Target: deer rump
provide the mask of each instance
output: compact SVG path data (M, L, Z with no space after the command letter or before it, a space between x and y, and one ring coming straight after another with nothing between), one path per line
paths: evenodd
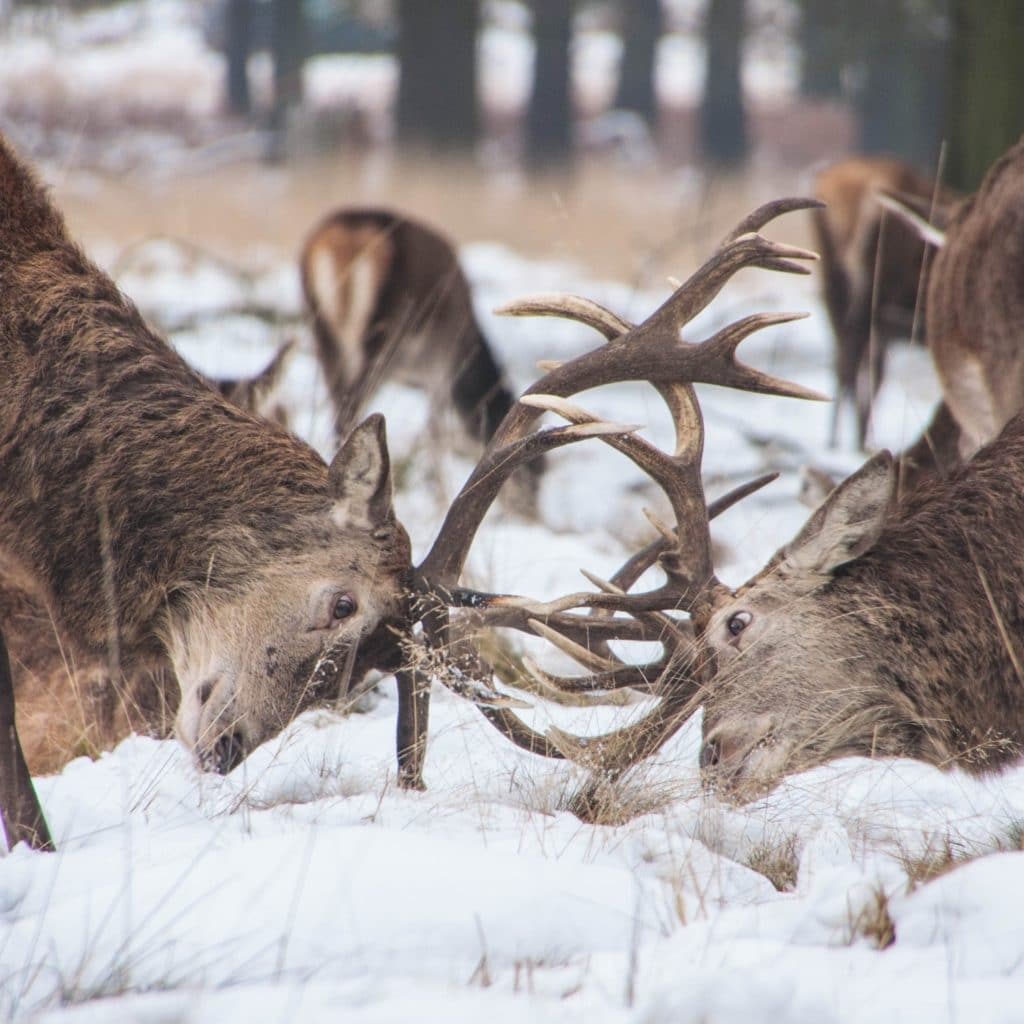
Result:
M390 379L430 391L435 407L450 398L469 437L488 442L514 401L473 311L470 288L451 244L439 232L402 214L388 210L355 208L338 210L325 217L311 232L299 256L302 286L313 325L317 353L334 404L336 432L343 437L379 386Z

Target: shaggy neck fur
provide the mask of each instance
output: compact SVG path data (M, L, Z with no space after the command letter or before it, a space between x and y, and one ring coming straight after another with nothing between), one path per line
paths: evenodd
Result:
M216 393L146 326L137 310L68 238L63 221L33 177L0 138L0 544L36 578L63 633L88 652L105 651L114 639L124 659L152 652L164 610L201 588L236 588L257 550L285 552L299 541L288 525L328 508L327 468L315 452L297 439L237 409Z
M967 466L946 481L937 481L904 503L871 551L835 574L826 591L831 615L850 618L868 634L867 650L875 652L876 663L869 669L895 701L914 708L925 732L926 750L908 751L935 761L944 751L977 770L995 767L1017 756L1024 747L1024 591L1024 500L1019 467L1024 464L1024 417L1014 418L996 443L982 450Z

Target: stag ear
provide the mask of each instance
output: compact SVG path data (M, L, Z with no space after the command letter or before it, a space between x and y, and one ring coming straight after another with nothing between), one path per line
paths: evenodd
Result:
M895 499L896 475L893 459L888 450L877 454L856 472L836 487L808 521L798 535L782 552L781 565L791 571L826 575L867 552L877 541Z
M335 500L334 517L336 521L373 528L393 517L392 500L392 483L384 417L374 413L355 427L336 455L329 468L329 488Z

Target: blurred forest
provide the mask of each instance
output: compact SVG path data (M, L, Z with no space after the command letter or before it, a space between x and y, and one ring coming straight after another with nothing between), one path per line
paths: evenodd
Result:
M762 152L791 164L841 155L837 150L893 154L933 170L946 142L946 179L959 188L971 188L989 163L1024 129L1024 64L1017 51L1024 31L1024 5L1016 0L724 0L345 0L206 0L199 5L182 0L201 21L205 40L223 59L223 111L265 132L265 157L281 160L303 147L357 146L382 135L355 106L303 116L309 105L306 67L330 54L386 54L398 70L386 139L419 151L478 152L484 145L529 168L565 168L589 150L633 148L635 157L737 168ZM532 41L530 96L518 111L489 101L481 92L482 32L497 27L522 33ZM599 100L574 85L574 60L582 33L605 34L617 65L615 88ZM92 1L6 0L2 24L9 28L20 16L56 22L64 15L98 6ZM694 101L672 94L672 61L683 59L678 39L692 40L703 69ZM751 47L775 58L790 87L764 96L749 68ZM257 59L270 61L270 90L253 87Z
M705 74L689 156L714 164L741 165L751 154L751 111L743 80L743 51L752 30L776 35L775 45L793 50L799 67L799 102L843 107L852 119L851 147L861 152L894 154L924 166L935 164L942 140L949 142L949 183L961 188L974 187L986 166L1019 135L1024 124L1024 65L1016 48L1024 28L1024 4L1010 0L816 0L770 3L747 0L710 0L704 5L641 0L592 3L569 0L530 0L528 7L535 50L532 90L521 128L521 153L530 166L569 164L579 144L579 121L588 114L574 105L571 87L574 31L581 21L602 22L620 41L619 78L611 109L636 115L657 147L663 122L674 113L661 103L656 85L660 39L673 29L699 34L704 48ZM368 2L317 6L302 0L227 0L224 33L228 104L237 114L253 112L244 69L254 45L267 45L273 54L275 73L274 123L279 125L283 109L302 104L301 65L306 56L323 48L328 13L349 19L351 40L367 40L375 30L381 46L393 47L400 68L395 120L399 143L441 149L473 149L487 124L478 107L477 40L488 5L478 0ZM259 19L270 20L266 31L252 31Z
M987 166L1024 131L1024 63L1016 52L1024 33L1024 4L1018 0L632 0L117 0L0 0L0 127L40 161L123 176L105 196L66 196L70 216L88 235L102 212L112 232L133 213L139 230L211 233L213 224L234 215L222 235L290 245L330 201L402 204L446 225L456 238L502 237L526 250L539 230L566 237L553 218L571 202L574 226L589 216L594 226L573 239L571 256L608 251L605 223L629 217L635 268L659 242L667 218L705 233L734 215L713 206L731 182L737 204L806 189L807 171L853 153L884 153L903 158L960 190L975 187ZM495 182L548 200L541 218L517 217L480 192ZM153 202L153 182L132 196L129 175L139 169L187 182L163 204ZM288 203L240 176L256 167L285 169L293 184ZM526 187L539 176L553 184L546 192ZM563 254L554 243L535 252ZM205 191L190 183L205 174Z

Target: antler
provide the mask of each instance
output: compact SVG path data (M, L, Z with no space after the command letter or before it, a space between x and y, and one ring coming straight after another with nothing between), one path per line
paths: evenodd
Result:
M421 622L428 648L446 653L449 648L449 608L460 609L477 624L540 632L590 671L579 679L558 679L531 667L544 683L562 689L587 691L635 686L665 695L657 710L634 725L605 737L584 738L551 729L545 737L529 729L505 707L481 707L487 718L517 744L537 753L591 762L595 751L617 773L654 749L689 715L697 690L689 622L676 616L698 610L720 586L713 571L709 519L775 477L770 475L738 488L708 508L700 479L705 426L692 384L706 383L766 394L823 400L823 395L739 363L735 353L742 341L760 329L800 318L806 314L754 314L731 324L699 344L684 341L680 333L738 270L750 266L804 275L814 252L764 239L757 230L782 213L822 205L813 200L785 198L758 208L729 234L712 257L643 322L635 326L594 301L574 296L552 295L524 299L497 311L509 316L553 315L586 324L605 336L606 344L567 362L553 364L509 412L471 476L451 506L432 548L414 573L414 617ZM597 591L576 593L548 602L471 591L457 586L476 531L511 471L541 453L593 436L624 454L656 482L670 500L675 525L659 526L660 537L630 558L609 582L589 576ZM665 453L636 434L636 427L606 422L567 400L571 395L603 384L647 380L664 399L676 428L674 451ZM405 784L420 784L429 679L420 669L400 675L399 762ZM606 644L610 639L659 640L665 655L646 666L629 665L614 657ZM666 581L654 590L635 594L628 592L646 570L658 563ZM461 650L462 670L490 680L490 667L477 650L471 657ZM533 431L544 411L560 415L569 425Z

